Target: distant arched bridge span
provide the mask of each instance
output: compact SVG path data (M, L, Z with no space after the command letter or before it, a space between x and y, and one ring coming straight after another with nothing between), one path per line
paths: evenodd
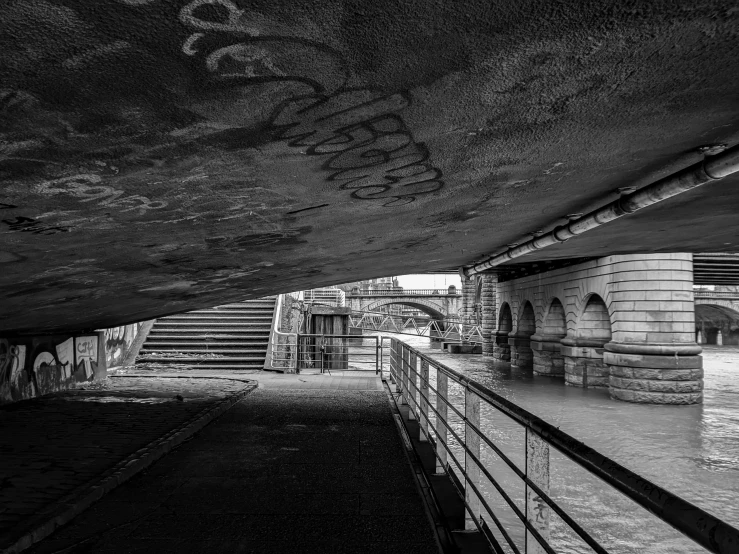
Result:
M396 290L352 291L346 295L347 305L357 312L372 312L383 306L394 305L405 305L419 310L429 315L434 319L443 319L454 318L458 316L462 301L462 295L457 293L455 289L441 291L437 290L415 290Z

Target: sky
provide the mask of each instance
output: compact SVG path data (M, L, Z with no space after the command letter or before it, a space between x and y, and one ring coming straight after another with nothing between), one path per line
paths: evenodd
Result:
M461 289L461 280L458 274L413 274L397 276L400 286L407 289L444 289L453 284L457 289Z

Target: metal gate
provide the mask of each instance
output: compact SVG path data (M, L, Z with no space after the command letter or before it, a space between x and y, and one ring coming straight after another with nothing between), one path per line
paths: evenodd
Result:
M380 374L380 337L374 336L349 335L309 334L298 334L297 343L298 356L296 369L298 373L324 373L352 371L370 371Z

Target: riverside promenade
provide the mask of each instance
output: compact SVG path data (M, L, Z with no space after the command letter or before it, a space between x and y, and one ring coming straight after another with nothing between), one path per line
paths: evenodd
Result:
M20 432L3 444L3 474L15 472L15 483L38 481L37 492L59 480L58 472L47 469L65 463L69 475L86 466L79 479L83 484L69 482L31 506L19 496L8 496L3 508L17 506L15 520L5 527L3 550L42 553L83 552L343 552L437 552L438 547L381 382L374 374L345 376L252 374L225 374L214 380L211 372L141 372L134 369L111 376L105 389L73 392L2 408L3 427L7 427L8 417L32 420L37 427L49 422L56 431L34 445L24 441ZM211 410L218 411L198 428L183 433ZM17 453L6 458L14 449L24 451L22 463ZM156 450L158 458L146 462L146 456ZM67 433L65 423L73 422L74 432ZM115 487L111 479L126 481Z

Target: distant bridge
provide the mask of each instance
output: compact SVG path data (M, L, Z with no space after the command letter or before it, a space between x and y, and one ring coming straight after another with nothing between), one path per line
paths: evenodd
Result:
M739 322L739 292L727 291L710 291L694 290L694 294L696 309L696 314L698 317L701 310L700 306L712 307L724 314L729 318Z
M391 305L402 305L411 307L419 310L438 320L457 317L462 306L462 296L453 286L448 289L403 289L399 288L383 290L363 290L356 288L346 295L346 304L355 312L371 312L376 311L381 307Z

